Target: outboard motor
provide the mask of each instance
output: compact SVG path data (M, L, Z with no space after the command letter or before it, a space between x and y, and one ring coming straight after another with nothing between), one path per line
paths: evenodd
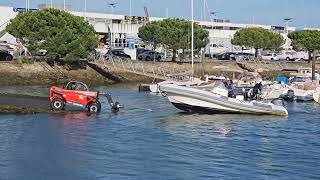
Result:
M275 99L270 102L275 105L282 106L284 107L285 105L285 103L283 99L279 98L277 99Z
M284 95L283 99L289 102L293 102L295 99L295 95L293 90L288 90L287 94L285 95Z

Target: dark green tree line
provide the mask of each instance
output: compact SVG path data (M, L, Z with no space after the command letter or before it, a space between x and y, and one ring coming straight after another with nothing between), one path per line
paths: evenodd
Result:
M256 52L255 53L256 58L258 54L258 49L262 48L266 50L279 50L284 43L284 39L283 38L280 34L272 32L266 29L260 28L245 28L236 32L233 39L232 40L232 44L242 46L249 48L254 48Z
M289 36L288 36L292 41L292 45L294 49L299 50L306 50L309 52L309 58L312 57L312 80L315 80L315 70L316 54L319 49L320 51L320 31L312 30L304 30L302 31L297 31L289 33ZM310 56L311 52L312 54L312 56Z
M173 50L173 55L172 60L175 61L177 50L182 49L183 51L191 47L191 22L186 20L178 19L165 19L163 20L150 22L139 29L139 33L138 34L141 39L145 42L152 45L154 49L160 45L165 46ZM208 41L209 32L203 29L202 27L195 23L194 26L194 46L196 51L199 51L208 44L209 40Z

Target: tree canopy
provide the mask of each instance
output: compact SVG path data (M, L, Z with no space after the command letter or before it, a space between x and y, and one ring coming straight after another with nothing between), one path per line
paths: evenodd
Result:
M7 32L18 38L22 39L30 52L34 55L38 50L43 49L47 50L47 54L50 59L54 58L58 55L66 58L66 60L76 60L87 57L89 51L93 49L98 43L98 42L94 28L82 17L75 16L69 13L55 9L43 9L36 12L27 12L18 14L16 18L12 19L6 29Z
M284 40L282 36L281 35L262 28L246 28L240 30L236 32L232 41L232 44L237 45L244 46L250 48L255 48L257 53L257 49L261 49L261 48L269 50L278 50L284 44Z
M310 58L310 54L313 53L312 60L312 78L314 81L315 77L315 71L316 51L319 50L320 50L320 31L312 30L304 30L300 31L296 31L289 33L288 37L292 40L292 45L294 49L298 49L299 50L303 49L308 51L309 52L309 56Z
M316 50L320 50L320 31L310 30L304 30L302 31L296 31L289 33L288 37L292 40L292 45L294 49L304 49L310 51Z
M138 36L145 42L149 44L152 44L155 49L159 45L165 46L173 50L174 55L173 56L173 60L175 59L175 55L177 50L182 49L189 49L191 46L191 22L186 20L178 19L163 19L165 20L157 21L149 22L149 23L139 28ZM204 47L208 44L209 40L208 41L209 32L205 30L200 26L195 23L194 26L194 44L195 50L200 51L200 49Z

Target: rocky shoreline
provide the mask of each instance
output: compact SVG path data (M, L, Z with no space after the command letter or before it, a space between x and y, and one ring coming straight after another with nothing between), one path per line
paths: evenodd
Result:
M48 86L64 81L72 80L81 81L91 86L96 86L116 83L107 79L89 67L86 67L86 69L68 70L62 67L57 66L53 68L47 65L45 67L39 63L29 64L0 63L0 86L15 86L38 85L43 85ZM150 78L147 78L130 74L123 72L115 72L118 77L122 79L124 83L131 82L129 83L138 82L151 82Z
M91 86L107 85L121 83L138 83L150 83L155 80L152 78L127 72L120 70L110 68L107 72L122 81L116 82L100 74L89 66L85 69L71 70L62 66L56 66L52 67L43 62L37 62L30 64L0 63L0 86L9 86L32 85L42 85L49 86L64 81L72 80L81 81ZM269 79L278 75L283 75L284 73L279 69L272 68L278 65L276 63L262 64L260 65L254 62L245 64L240 64L235 62L217 61L207 61L204 63L198 63L194 65L195 73L198 78L205 74L221 76L220 75L230 78L236 77L247 69L252 70L257 70L265 78ZM163 64L178 71L184 71L192 68L190 64L191 63L179 64L172 62L165 62ZM292 68L311 67L307 62L295 63L284 62L281 67ZM140 62L147 68L155 68L161 64L150 62ZM319 69L319 64L317 64L317 69Z

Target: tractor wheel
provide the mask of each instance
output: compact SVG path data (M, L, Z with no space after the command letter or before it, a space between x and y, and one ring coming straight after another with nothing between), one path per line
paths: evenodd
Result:
M59 111L63 109L65 105L62 99L58 98L54 99L51 103L51 106L53 110Z
M101 104L98 102L93 102L95 103L91 103L88 107L88 111L91 113L96 113L100 112L101 108Z

